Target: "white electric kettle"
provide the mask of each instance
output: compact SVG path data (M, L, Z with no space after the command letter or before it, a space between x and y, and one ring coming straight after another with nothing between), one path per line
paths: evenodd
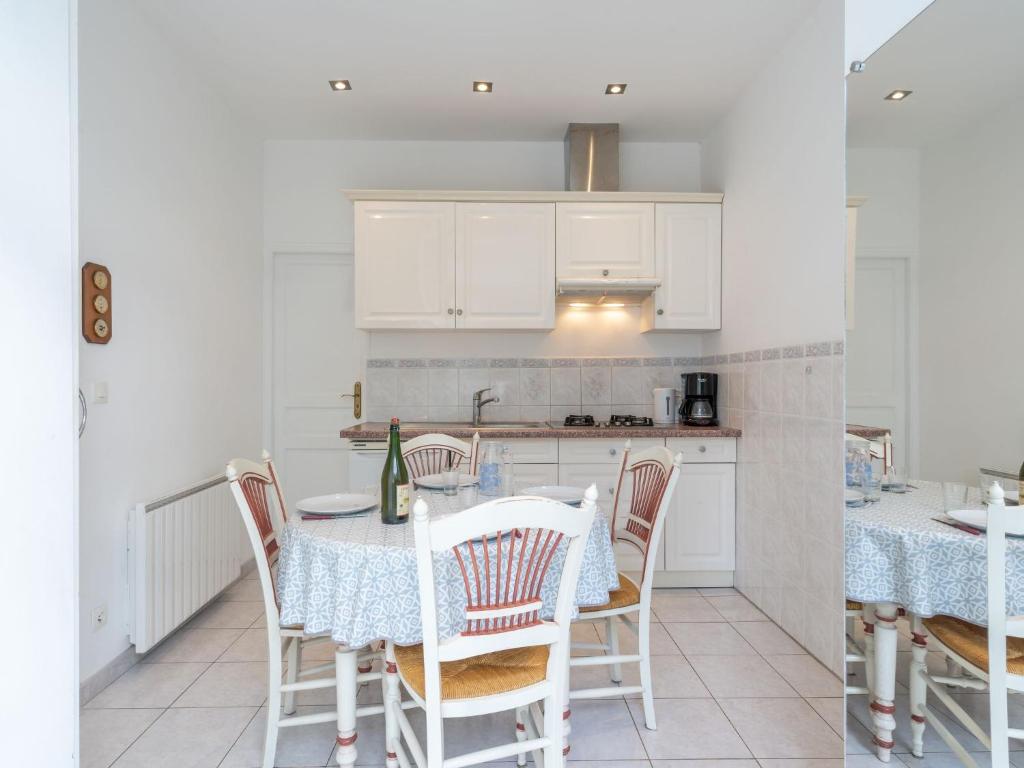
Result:
M678 390L671 388L653 388L653 422L657 424L674 424L677 420L677 402Z

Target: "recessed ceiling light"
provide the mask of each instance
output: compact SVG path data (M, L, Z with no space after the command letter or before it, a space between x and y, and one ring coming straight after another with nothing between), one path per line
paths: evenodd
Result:
M883 98L886 100L895 101L901 101L906 99L913 91L907 90L903 90L899 89L893 91Z
M329 83L332 90L337 91L351 91L351 85L349 80L330 80Z
M620 95L625 92L627 85L626 83L611 83L606 86L605 95Z
M473 91L480 93L488 93L492 92L493 88L493 83L489 81L473 81Z

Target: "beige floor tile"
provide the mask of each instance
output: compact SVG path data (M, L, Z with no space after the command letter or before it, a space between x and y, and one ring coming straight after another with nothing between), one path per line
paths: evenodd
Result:
M174 702L173 707L242 707L247 706L258 707L263 704L267 696L267 667L265 663L257 662L241 662L237 663L214 663Z
M710 694L686 659L682 655L652 657L652 669L653 689L655 698L711 698ZM606 666L573 667L571 674L573 690L613 686L610 680L610 667ZM639 664L634 664L623 665L623 686L640 686ZM631 694L626 698L642 698L640 693Z
M256 708L237 708L193 709L172 709L165 712L120 758L114 765L120 768L216 768L256 713Z
M730 624L722 622L690 622L688 623L673 623L664 625L669 634L684 654L689 655L756 655L755 650L747 642Z
M80 714L80 768L106 768L118 758L162 713L164 709L109 709L107 710L82 710Z
M737 595L741 594L734 588L730 587L713 587L711 588L698 588L698 593L704 596L716 596Z
M732 622L751 621L768 621L768 618L743 596L738 595L734 596L715 596L707 598L708 602L727 620Z
M702 760L698 759L696 760L658 760L652 761L652 768L759 768L757 760L751 759L718 759Z
M211 665L204 663L175 663L173 664L136 664L85 705L89 709L116 708L162 708L168 706Z
M609 761L647 759L647 755L633 719L624 701L572 701L571 712L570 760L602 760Z
M248 601L263 602L263 593L261 582L257 579L240 579L225 590L219 597L220 601Z
M843 768L845 762L843 758L835 758L827 759L821 758L801 759L787 758L785 759L760 759L758 762L762 768Z
M615 768L651 768L651 762L647 760L635 760L615 761L612 763L609 761L572 761L572 768L610 768L614 764Z
M257 662L266 662L268 658L268 637L266 627L262 628L251 628L240 631L237 637L217 660L221 662L242 662L246 661Z
M667 759L695 759L750 758L751 754L716 702L709 700L678 700L662 700L657 705L658 730L650 731L643 727L643 711L642 702L630 701L628 706L639 726L638 731L649 756L652 760Z
M145 655L140 663L199 662L212 662L217 660L224 652L243 633L242 629L216 629L208 628L196 629L182 628L166 639L158 646Z
M848 757L856 755L874 755L875 751L872 739L872 732L848 711L846 715L845 744L845 752Z
M910 725L909 696L898 694L895 698L896 714L896 729L893 734L894 752L907 753L911 752L912 737ZM935 714L952 733L968 752L984 751L984 746L953 719L942 715L938 710ZM865 695L847 696L848 711L868 730L872 730L872 726ZM926 728L924 736L924 752L952 752L933 728Z
M752 699L726 699L718 701L745 743L759 760L763 758L843 758L843 741L819 716L806 701L799 699Z
M764 657L803 697L838 697L844 694L844 683L813 657L809 655L773 655Z
M774 623L761 621L742 621L732 623L733 628L746 639L757 652L763 655L794 654L803 654L807 651L790 637L787 633Z
M696 595L663 594L659 592L655 594L652 600L653 611L658 621L662 623L673 622L717 622L726 620L714 608L708 600L721 598L706 598Z
M844 732L845 708L845 701L843 697L830 697L826 698L806 698L807 701L829 725L836 733L842 736Z
M886 765L881 763L874 754L850 754L848 753L845 758L845 768L881 768ZM903 768L906 764L902 761L898 755L892 755L888 764L889 768Z
M314 766L325 766L333 750L337 733L335 722L279 729L275 765L279 768L286 768ZM253 717L218 768L261 768L266 725L267 710L265 706ZM331 707L298 707L296 715L307 715L322 711L330 711ZM361 749L365 740L361 738L357 741Z
M687 657L700 678L715 698L766 697L798 697L798 693L760 656L721 656L693 655Z
M265 613L263 604L259 602L217 601L206 607L188 623L187 628L229 628L246 629L250 627L258 616Z
M650 649L652 656L661 655L680 655L680 650L670 636L664 625L652 621L651 626ZM637 653L639 644L638 636L618 621L618 630L620 645L620 652L625 653ZM598 634L603 642L605 637L605 628L603 622L596 623Z
M571 628L571 641L575 643L598 643L602 642L602 638L599 634L596 624L600 623L603 629L603 622L577 621L572 623ZM599 649L594 649L572 648L571 653L575 656L597 655L604 653Z

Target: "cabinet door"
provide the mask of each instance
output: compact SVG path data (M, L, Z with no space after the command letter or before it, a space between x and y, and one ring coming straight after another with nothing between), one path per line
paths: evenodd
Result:
M653 277L655 273L654 252L654 203L557 203L557 274L559 278Z
M529 464L515 463L513 467L515 493L522 493L524 489L537 486L558 484L558 466L554 464Z
M671 510L665 526L665 568L669 571L733 571L735 567L735 464L683 464Z
M456 203L456 305L457 327L471 329L553 329L555 324L555 203Z
M455 327L455 204L448 202L388 202L360 201L355 203L355 242L356 276L355 309L358 327L365 328L427 329Z
M704 330L721 328L721 206L717 204L656 204L656 235L655 239L656 275L662 282L653 295L653 328L658 329Z
M611 525L612 511L611 507L614 496L614 491L618 476L618 464L559 464L559 484L586 488L592 483L596 483L599 494L598 506ZM624 542L618 542L615 547L617 565L619 570L635 573L643 570L643 557L637 548ZM629 508L632 496L631 475L627 472L619 501L619 510L624 514ZM662 570L664 566L665 543L664 538L655 557L655 570Z

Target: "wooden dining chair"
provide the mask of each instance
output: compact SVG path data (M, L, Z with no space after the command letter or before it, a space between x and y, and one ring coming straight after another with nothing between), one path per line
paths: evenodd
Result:
M580 509L540 497L513 497L494 500L433 521L422 497L414 504L414 525L423 637L422 645L403 647L387 643L386 660L389 678L386 697L388 761L409 766L403 739L418 768L463 766L499 760L522 752L534 752L545 768L560 768L563 764L563 711L568 682L569 631L583 553L595 513L596 487L590 486ZM444 720L504 711L519 710L525 722L515 741L446 759L444 755ZM465 622L459 634L444 639L439 632L439 615L451 615L452 605L448 590L439 594L436 584L454 575L465 603ZM401 706L399 684L426 713L426 752L421 746ZM552 620L541 618L543 588L552 578L557 580Z
M449 467L458 468L469 474L476 475L480 436L476 432L469 443L444 434L428 434L411 439L402 445L402 455L406 463L410 480L432 474L438 473Z
M847 674L849 674L849 664L863 664L864 685L851 685L847 681L844 692L848 695L867 694L870 698L874 672L874 625L866 619L865 605L861 602L847 599L845 603L845 612L846 630L845 635ZM855 624L858 620L863 623L864 637L862 644L858 644L855 634Z
M579 689L570 691L571 700L642 693L646 728L657 729L653 697L650 644L651 605L655 559L665 521L679 476L682 459L681 453L674 456L668 448L657 446L634 454L624 463L625 471L632 477L632 491L629 509L624 519L613 524L615 540L625 542L638 549L643 556L643 567L639 586L623 572L618 573L620 588L610 593L608 602L602 605L581 607L578 621L604 620L606 624L606 642L598 644L573 644L579 648L596 647L604 651L604 655L573 656L569 662L572 667L607 665L612 667L612 682L621 682L621 664L637 663L640 667L640 685ZM618 640L618 621L638 636L639 648L636 654L620 654ZM629 614L638 614L638 621L630 620Z
M268 486L274 485L283 512L283 495L270 468L269 456L263 464L244 459L234 459L227 464L226 473L231 491L240 511L253 551L262 591L266 618L268 645L268 709L262 768L273 768L279 728L337 721L336 712L324 712L307 715L295 716L295 694L300 691L330 688L336 685L336 676L318 677L312 676L335 669L332 662L301 670L301 648L315 642L332 642L328 633L307 635L301 625L281 625L279 604L276 591L277 563L280 551L280 532L275 527L275 513L267 492ZM360 660L364 665L373 658L368 652ZM375 679L371 673L365 680ZM282 682L283 672L287 678Z
M960 723L990 750L992 766L1009 766L1009 738L1024 739L1024 729L1008 727L1008 692L1024 692L1024 617L1006 617L1006 534L1007 514L1003 489L995 481L989 489L987 528L987 628L957 618L942 616L928 618L912 617L912 661L910 671L912 753L922 758L925 727L929 724L965 765L976 768L976 763L945 725L929 708L926 701L929 690L934 693ZM978 691L987 690L990 722L988 731L974 720L947 690L947 686ZM927 657L929 650L941 652L959 674L938 675L928 672Z

